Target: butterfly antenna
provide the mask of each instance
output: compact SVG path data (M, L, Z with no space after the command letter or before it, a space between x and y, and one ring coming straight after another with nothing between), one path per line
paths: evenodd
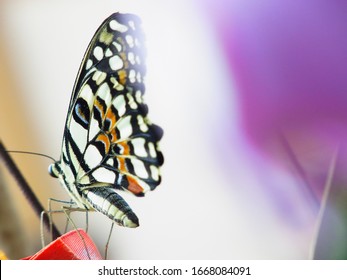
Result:
M45 157L53 161L54 163L56 160L54 158L45 154L35 152L21 151L12 150L8 150L5 152L10 153L24 154L35 155Z

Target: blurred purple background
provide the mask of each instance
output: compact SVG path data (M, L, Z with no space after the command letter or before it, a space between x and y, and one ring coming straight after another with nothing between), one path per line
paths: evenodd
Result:
M329 210L334 217L324 217L322 227L329 227L329 233L322 242L332 251L340 247L339 253L324 253L321 257L347 258L346 250L342 253L341 247L346 248L346 207L347 188L346 171L347 100L347 1L314 0L300 1L282 1L270 0L260 1L248 0L210 1L206 0L206 12L213 17L211 21L214 27L223 52L229 66L230 75L235 81L242 130L249 143L262 155L294 176L298 177L301 182L302 194L307 201L307 205L318 219L318 212L324 202L323 193L327 184L329 167L334 163L333 156L337 156L337 166L333 173L333 181L328 184L331 188L328 203ZM268 184L267 189L275 195L279 206L288 203L286 196L279 193ZM286 208L288 218L294 218L291 209Z

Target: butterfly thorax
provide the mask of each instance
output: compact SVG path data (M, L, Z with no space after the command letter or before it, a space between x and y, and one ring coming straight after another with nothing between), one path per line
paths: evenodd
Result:
M50 175L53 177L58 178L62 186L65 188L72 199L76 204L79 208L89 209L93 209L93 208L81 195L81 193L77 186L77 185L72 174L69 176L67 175L71 174L66 169L63 169L60 161L57 161L49 166L48 170Z

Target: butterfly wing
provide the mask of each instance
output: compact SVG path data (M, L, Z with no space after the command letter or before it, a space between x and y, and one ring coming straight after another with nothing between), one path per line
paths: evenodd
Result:
M143 196L145 192L155 189L161 180L159 168L163 163L163 157L158 147L158 142L162 136L161 128L151 123L147 117L148 109L142 100L145 89L143 80L145 75L143 37L139 18L133 15L116 13L112 15L99 27L89 45L79 70L69 107L69 111L64 132L61 162L55 164L53 173L61 176L64 184L74 199L81 204L88 205L124 225L124 214L128 219L132 214L131 209L115 190L126 190L138 196ZM136 219L132 217L132 222L136 223Z

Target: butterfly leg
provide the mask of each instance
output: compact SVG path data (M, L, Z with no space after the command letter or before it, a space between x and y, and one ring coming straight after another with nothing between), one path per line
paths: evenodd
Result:
M112 233L114 226L114 222L112 222L111 228L109 234L106 245L105 246L105 254L104 259L107 260L108 250L109 245Z
M70 216L70 213L75 211L86 212L88 215L88 211L90 211L90 210L82 208L70 207L64 206L63 205L62 210L66 216L68 221L72 225L73 229L77 232L79 236L82 241L85 248L88 259L91 259L88 248L85 241L84 237L81 234L76 225Z
M51 212L49 211L42 211L40 215L40 236L42 248L46 246L45 238L44 227L44 223L45 215L46 215L49 221L49 229L48 229L51 234L51 242L53 239L52 225Z
M68 203L70 204L72 203L68 202L51 198L49 198L48 201L48 210L46 211L42 211L40 215L40 229L41 243L43 248L46 244L45 239L44 229L44 225L46 225L47 226L46 220L48 219L48 230L51 236L51 241L53 241L53 240L61 235L57 228L55 226L53 222L53 218L52 214L55 213L61 213L64 211L60 210L52 210L52 202L64 203Z
M85 212L86 216L86 223L85 230L87 233L89 224L88 221L88 212L93 210L88 209L84 208L65 206L64 206L63 205L62 210L67 218L67 219L65 227L65 232L69 231L68 230L69 224L71 224L73 229L76 229L77 227L72 218L71 217L71 213L74 212Z
M75 203L71 200L69 201L61 200L50 198L48 201L48 206L50 218L51 222L52 220L53 222L52 213L62 213L63 211L64 210L60 210L52 211L52 202L62 204L69 205L71 208ZM66 225L65 223L64 233L66 233L68 228L69 221L70 220L66 219Z
M43 228L45 215L47 215L49 222L49 231L51 234L51 241L54 240L53 235L53 214L60 213L64 213L64 214L66 218L65 230L64 232L66 233L68 229L69 224L71 224L73 229L77 230L77 227L70 216L71 212L79 211L80 212L85 212L86 214L86 231L87 233L88 225L88 211L92 211L84 208L80 208L74 207L75 203L72 201L59 200L57 199L49 198L48 201L48 210L41 213L41 219L40 228L41 238L42 248L46 245ZM68 205L69 206L64 206L59 207L59 210L52 210L57 207L52 207L53 202L56 203Z

